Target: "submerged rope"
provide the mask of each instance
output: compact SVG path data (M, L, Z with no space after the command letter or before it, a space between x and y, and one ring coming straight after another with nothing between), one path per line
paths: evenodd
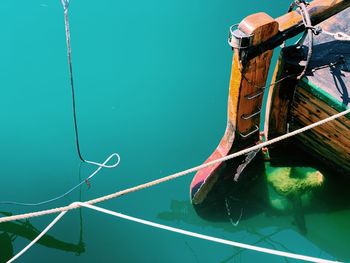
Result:
M87 160L82 156L80 148L79 137L76 108L75 95L74 81L73 74L72 55L70 35L69 17L68 13L69 9L69 0L61 0L62 6L63 4L64 14L65 28L66 36L67 54L69 69L69 75L72 97L72 105L73 113L74 127L76 143L77 152L80 159L83 162L98 166L104 168L113 168L117 166L120 160L120 156L116 153L113 154L106 159L110 159L113 155L118 157L116 164L110 165L106 165L106 161L103 163L99 163Z
M161 229L201 239L213 242L246 249L264 253L274 255L290 258L312 262L325 263L333 263L338 261L325 260L324 259L313 257L287 252L251 245L210 236L197 233L181 229L168 226L134 217L99 207L80 202L76 202L71 204L73 206L83 207L98 211L99 212L110 215L130 221L160 229ZM8 263L12 262L26 252L32 246L44 235L67 213L67 211L63 211L31 242L8 262Z
M73 74L72 57L71 46L70 35L69 16L68 14L69 0L61 0L61 2L63 6L64 12L65 30L66 36L67 54L69 69L69 76L71 89L72 99L73 118L74 124L74 129L75 133L76 145L78 156L82 162L86 162L81 153L79 139L78 127L77 122L76 106L75 99L75 94L74 83Z
M75 96L74 80L73 75L72 54L71 47L70 35L69 16L68 12L69 10L69 0L61 0L62 5L64 10L65 32L66 34L67 56L69 68L69 77L71 89L72 99L72 107L73 113L74 129L75 133L76 147L79 159L83 162L89 163L83 157L81 153L79 139L79 135L77 121L76 107Z
M89 204L91 205L102 202L119 197L123 195L127 194L151 187L168 181L176 179L183 176L215 164L217 163L226 161L248 153L257 150L299 134L316 127L336 119L340 117L350 113L350 108L320 121L319 121L312 124L275 138L258 144L249 148L240 151L226 156L198 166L155 180L133 187L104 196L84 202L85 204ZM79 206L72 205L35 212L3 217L0 218L0 223L24 219L57 213L78 208Z

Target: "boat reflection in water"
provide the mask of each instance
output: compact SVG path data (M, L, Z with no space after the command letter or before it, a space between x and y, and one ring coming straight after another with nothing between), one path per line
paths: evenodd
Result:
M297 149L293 149L291 145L287 145L288 151L283 147L271 152L272 157L271 165L278 167L312 166L321 171L325 178L324 184L310 193L308 202L298 206L293 206L283 209L274 207L271 203L271 195L270 186L266 179L264 163L262 158L256 158L247 168L241 176L239 184L233 181L234 174L226 175L225 180L218 181L204 203L194 206L187 200L182 201L176 200L171 201L170 210L161 212L158 216L160 220L181 222L192 225L219 228L228 233L238 233L244 231L257 237L256 241L249 244L264 246L295 253L294 249L288 247L292 240L291 235L311 243L312 247L316 246L323 251L336 258L348 262L350 258L348 247L350 232L348 221L350 217L350 193L347 188L349 181L347 177L323 167L309 156ZM244 250L238 249L233 256L226 260L230 260ZM232 240L236 239L233 234Z
M6 262L14 256L13 243L17 237L21 237L31 241L37 237L42 231L36 228L27 220L23 221L17 221L1 223L0 226L0 263ZM43 246L69 252L73 252L78 255L85 252L85 245L83 241L82 234L82 221L81 222L80 226L81 226L79 242L76 244L65 242L47 234L42 237L37 243ZM0 214L4 216L9 216L13 214L6 212L0 212ZM82 216L80 210L80 219L82 220Z
M13 246L12 244L19 236L23 238L27 239L31 241L37 237L41 232L41 231L36 228L27 220L25 221L17 221L1 223L0 226L0 262L6 262L14 256ZM79 255L85 251L85 245L82 239L82 230L81 228L79 242L76 244L65 242L54 237L50 235L44 235L37 243L44 246L49 248L53 248L69 252L73 252ZM0 212L3 216L9 216L13 214L5 212Z

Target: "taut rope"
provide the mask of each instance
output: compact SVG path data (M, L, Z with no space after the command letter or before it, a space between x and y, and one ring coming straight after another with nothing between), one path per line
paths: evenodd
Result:
M350 113L350 107L349 109L312 124L283 135L267 141L258 144L252 147L243 150L209 162L168 176L133 187L91 200L84 202L86 204L91 205L95 204L119 197L126 194L134 192L157 185L183 176L220 162L226 161L248 153L257 150L299 134L316 127L331 121L345 115ZM0 218L0 223L24 219L46 215L51 214L58 213L78 208L80 206L72 204L67 206L35 212L22 214Z
M201 239L213 242L246 249L264 253L274 255L291 258L312 262L323 263L334 263L338 261L327 260L319 258L313 257L271 249L256 246L214 237L193 232L177 228L172 227L149 221L138 218L133 217L120 213L109 210L99 207L80 202L76 202L71 204L72 207L83 207L87 208L116 217L157 228ZM67 211L63 211L32 241L28 245L6 263L11 263L27 251L32 246L44 235L67 213Z

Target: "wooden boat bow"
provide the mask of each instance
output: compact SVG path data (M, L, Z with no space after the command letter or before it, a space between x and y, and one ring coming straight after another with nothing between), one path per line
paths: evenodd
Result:
M206 161L206 163L220 158L226 156L231 153L256 144L259 140L260 111L262 107L263 94L266 83L272 55L273 49L287 39L296 35L305 30L301 14L297 11L293 11L275 19L264 13L259 13L248 16L240 23L236 32L240 39L235 39L234 51L229 89L227 124L225 132L219 144L215 150ZM220 177L227 176L228 172L233 175L241 166L242 159L234 161L228 165L228 162L217 163L198 171L194 177L191 184L191 197L193 205L199 205L204 201L211 190ZM315 0L308 6L308 10L312 23L316 24L350 6L350 0Z

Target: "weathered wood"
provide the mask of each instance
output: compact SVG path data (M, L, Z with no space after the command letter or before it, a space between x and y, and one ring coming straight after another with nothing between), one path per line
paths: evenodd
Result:
M247 118L258 111L261 107L263 95L262 94L251 100L247 99L247 96L260 92L262 86L266 84L267 75L272 55L272 51L267 51L252 59L242 66L239 54L239 50L235 50L232 67L229 91L228 108L228 119L225 133L218 146L206 162L214 160L227 155L232 151L245 147L258 141L258 130L250 136L244 137L253 131L259 123L260 114ZM252 35L252 44L257 45L274 35L278 33L278 24L270 17L263 13L260 13L249 16L240 23L239 29L247 35ZM192 202L195 204L201 204L223 171L225 170L225 163L219 163L198 171L191 184L191 190ZM234 175L234 170L230 172Z
M279 33L256 46L250 47L248 58L252 58L265 51L271 49L273 49L281 44L286 40L295 36L305 30L305 29L300 12L297 10L286 14L276 19L279 25ZM313 0L307 8L309 13L312 24L315 25L331 17L341 11L349 7L350 7L350 0Z
M303 103L305 107L308 106L313 106L315 107L318 114L316 115L318 116L322 119L338 113L339 111L330 106L329 104L321 100L313 93L309 91L304 87L299 87L295 95L295 99L301 101L298 103ZM336 129L344 129L344 131L350 131L350 119L345 116L343 116L333 121L333 125L341 124L341 126L335 126ZM295 107L295 104L291 105Z
M314 155L318 155L317 157L322 157L330 164L338 165L338 169L350 171L350 119L343 117L342 118L315 128L309 132L297 136L297 139L305 145ZM297 129L338 113L338 111L330 106L324 101L315 96L304 87L301 86L297 89L291 109L291 115L294 121L293 121L291 129Z
M322 33L314 37L313 55L309 65L309 70L306 72L307 82L322 87L322 92L328 94L330 104L348 104L350 100L349 96L350 90L350 80L350 72L341 71L345 64L339 63L341 59L350 59L349 55L350 43L345 41L337 41L332 37L326 34ZM288 78L283 81L278 83L270 88L268 101L270 102L271 110L266 112L268 117L270 138L283 134L287 131L287 124L289 117L289 106L293 99L296 82L294 78ZM298 50L300 54L302 49L291 51L294 47L290 47L287 49L283 49L280 55L280 60L276 68L274 77L272 82L282 79L288 75L298 71L298 63L301 61L302 53L297 56ZM347 20L350 14L350 9L346 9L333 16L320 24L321 28L331 32L349 32L350 24ZM326 66L334 63L331 67ZM340 111L343 107L339 106ZM312 71L314 68L318 69Z
M341 11L349 7L350 7L350 0L313 0L307 8L310 15L310 18L313 25L317 24L331 17ZM293 11L282 16L276 19L279 25L280 34L285 34L288 30L292 30L293 28L297 28L303 25L302 16L298 11ZM304 30L303 26L300 30Z
M348 105L350 101L350 41L341 41L325 33L321 33L321 34L314 36L314 40L313 55L309 67L318 69L307 73L307 78L309 84L318 87L323 90L321 92L328 94L337 104ZM333 33L342 32L346 34L350 34L350 7L329 19L321 23L320 26L323 30ZM334 104L331 100L329 104Z
M253 129L254 129L255 125L259 125L260 114L257 115L249 119L245 119L244 116L248 116L258 112L262 105L262 94L258 97L254 99L248 100L249 96L261 92L261 87L265 87L272 55L273 51L266 51L266 52L249 61L244 72L240 90L240 99L236 105L238 114L237 125L237 131L242 134L246 134ZM249 16L240 23L239 29L248 35L254 34L252 45L257 45L279 32L277 30L278 24L269 16L263 13L260 13ZM242 73L236 71L231 73L231 79ZM232 86L230 90L234 91L239 88ZM258 140L258 134L256 134L256 140Z
M292 100L292 96L289 92L295 87L286 88L282 89L280 88L291 84L290 83L289 80L279 81L287 76L285 63L284 62L282 53L281 53L276 66L272 79L272 83L276 83L269 87L267 98L266 108L265 115L264 132L266 139L274 137L278 135L286 133L287 129L287 120L290 101Z
M263 95L261 87L265 86L273 48L277 46L284 40L296 35L304 30L301 16L298 11L294 11L275 20L263 13L260 13L249 16L240 23L238 29L242 35L250 36L250 47L242 49L236 48L233 58L230 83L228 107L228 117L226 131L217 148L207 160L207 162L223 157L234 151L247 147L259 141L257 125L259 125L260 117L258 113L261 107ZM218 163L198 171L191 184L191 195L193 204L201 204L209 192L220 176L227 170L228 162L226 163ZM350 0L315 0L308 8L311 18L314 24L319 22L350 6ZM287 114L291 100L290 94L294 91L290 89L283 89L287 92L280 92L279 88L275 95L283 99L276 106L270 115L278 127L280 132L285 131ZM294 68L288 64L283 64L282 70L275 73L275 81L281 77L291 73L288 69L290 67L291 71L298 71L298 68ZM233 161L230 165L230 173L234 175L239 163ZM279 87L287 83L293 87L295 86L290 79L288 81L279 83ZM277 108L285 114L276 114ZM270 102L272 101L274 92L270 93ZM282 116L284 118L282 122L278 118Z
M265 121L264 130L266 138L272 138L278 136L287 132L287 125L289 117L289 111L290 105L293 99L295 88L297 81L296 77L298 73L300 73L302 69L298 66L293 64L287 63L289 62L284 60L289 56L294 56L298 52L293 48L286 48L281 51L275 70L272 80L272 84L269 89L268 94L265 115Z

